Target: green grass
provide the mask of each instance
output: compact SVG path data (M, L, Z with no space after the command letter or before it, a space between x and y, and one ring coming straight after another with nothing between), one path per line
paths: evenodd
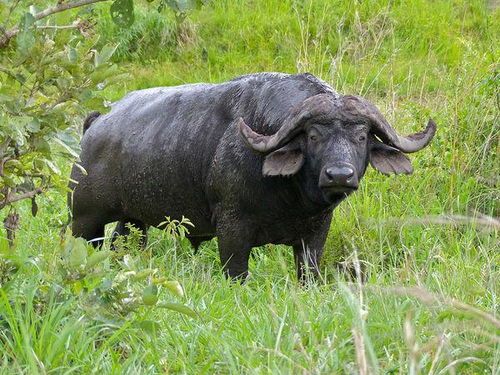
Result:
M476 222L478 217L500 217L498 178L500 174L498 62L500 58L500 12L479 1L391 1L387 0L343 1L214 0L207 6L191 13L185 23L177 26L172 15L159 16L146 6L138 8L137 24L125 33L113 29L104 5L98 30L104 42L120 42L117 62L133 76L118 89L104 94L115 100L132 89L192 82L218 82L255 71L312 72L333 85L339 92L365 95L377 104L400 133L416 132L430 116L439 124L438 134L430 147L411 157L416 171L412 176L387 178L369 170L359 191L336 209L325 252L323 280L306 288L297 287L290 248L269 245L257 250L250 264L251 277L245 285L233 284L222 278L215 241L205 244L195 256L186 244L176 247L158 231L151 231L151 245L142 257L135 252L142 267L157 267L159 274L182 282L187 295L181 302L199 312L199 319L164 310L142 308L125 325L117 327L93 319L78 293L64 301L55 298L40 305L38 296L56 275L49 265L58 256L60 227L66 220L65 197L50 195L41 200L39 217L29 218L29 207L21 205L22 221L15 251L28 260L16 275L8 295L0 291L0 374L36 373L127 374L145 373L226 374L500 374L500 329L498 325L498 302L500 247L497 228ZM134 325L144 319L160 323L156 333L148 333ZM336 267L339 261L347 269L361 268L365 283ZM116 267L106 264L105 272L116 275ZM470 218L457 224L457 214ZM175 303L175 299L164 294L162 298ZM371 372L362 372L366 362ZM450 217L447 224L436 222Z

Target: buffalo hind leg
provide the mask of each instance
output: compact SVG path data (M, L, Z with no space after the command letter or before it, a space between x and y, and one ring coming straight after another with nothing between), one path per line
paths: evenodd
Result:
M188 237L188 239L194 249L194 254L196 254L202 242L209 241L214 237L212 236L200 236L196 237Z
M146 247L147 243L147 225L141 221L133 219L128 219L126 220L122 220L118 222L112 234L111 247L112 250L115 250L114 244L118 236L127 236L130 234L130 230L127 224L131 224L142 232L141 242L140 242L142 250Z

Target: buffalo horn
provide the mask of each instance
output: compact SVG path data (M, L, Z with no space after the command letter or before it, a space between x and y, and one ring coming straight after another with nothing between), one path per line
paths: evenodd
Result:
M239 119L239 129L244 141L254 150L263 153L268 153L274 151L293 138L300 131L307 120L317 116L323 115L337 108L334 97L330 94L318 94L305 100L294 108L291 113L284 122L283 126L273 135L263 135L254 131L246 124L242 118Z

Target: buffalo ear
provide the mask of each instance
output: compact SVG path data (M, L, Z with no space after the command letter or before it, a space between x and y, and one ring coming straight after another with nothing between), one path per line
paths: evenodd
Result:
M375 141L371 148L370 157L370 163L376 170L385 175L390 175L391 173L398 174L411 174L413 170L410 159L397 149L389 146L379 141Z
M302 152L300 141L294 140L284 146L267 155L264 160L262 171L263 176L289 176L298 172L304 163L304 156Z

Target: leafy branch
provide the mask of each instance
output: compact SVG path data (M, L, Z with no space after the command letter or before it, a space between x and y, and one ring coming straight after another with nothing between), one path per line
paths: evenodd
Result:
M56 6L46 9L33 15L34 20L37 21L53 14L84 6L100 2L109 1L111 0L81 0L73 2L67 3L63 3L59 2ZM0 48L5 48L10 42L12 38L20 32L21 28L17 26L7 31L3 31L3 36L0 37ZM61 26L57 28L62 28Z

